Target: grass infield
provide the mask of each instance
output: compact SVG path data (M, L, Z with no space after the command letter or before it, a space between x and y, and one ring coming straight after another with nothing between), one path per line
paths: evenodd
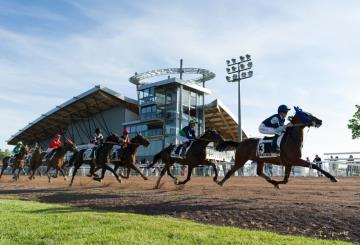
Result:
M222 244L336 244L346 244L345 242L320 240L313 238L280 235L271 232L253 231L229 227L199 224L191 221L187 221L163 216L150 216L124 213L95 211L87 209L83 209L61 205L53 205L30 201L0 199L0 244Z

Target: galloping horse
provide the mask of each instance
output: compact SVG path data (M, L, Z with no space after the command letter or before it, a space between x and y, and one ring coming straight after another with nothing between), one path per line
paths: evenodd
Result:
M159 188L161 178L164 176L165 172L173 179L176 185L181 185L186 183L191 179L192 170L200 165L212 166L214 170L215 174L213 179L215 183L217 181L218 173L216 167L214 163L206 159L206 148L209 143L213 142L217 145L225 140L218 134L216 130L212 129L207 129L204 134L193 142L188 151L184 159L171 157L171 153L176 146L172 144L164 149L160 152L155 155L153 161L147 168L151 168L153 166L161 159L165 165L161 172L156 184L155 189ZM183 165L188 165L188 169L187 178L183 181L178 181L176 177L171 174L170 167L176 162L180 163Z
M301 159L301 150L303 143L303 129L310 126L319 127L322 125L322 121L311 114L303 111L299 108L295 107L296 114L294 116L289 118L293 126L287 128L281 143L281 151L279 157L265 158L259 158L257 155L257 146L260 139L254 138L250 138L241 142L225 141L217 147L217 150L222 151L231 147L236 148L235 159L235 163L222 180L218 183L221 187L227 179L228 179L249 160L257 161L257 175L263 177L270 183L274 185L274 187L279 188L279 184L286 184L289 178L292 166L301 166L315 169L323 174L333 182L337 182L336 178L316 165ZM265 162L277 165L281 165L285 166L285 173L284 180L280 181L275 181L263 173L263 167Z
M136 165L136 153L140 145L147 147L150 143L149 140L140 134L138 134L133 138L132 138L126 148L124 148L119 160L117 161L111 161L111 163L115 165L114 171L117 172L118 168L120 167L127 168L127 172L126 176L119 174L122 178L128 179L130 174L131 169L133 169L145 180L147 180L147 177L145 177ZM105 174L102 174L102 179L104 175Z
M61 146L54 150L55 151L51 158L47 159L46 159L45 163L47 164L47 169L44 174L46 175L47 173L48 177L49 183L51 183L51 177L52 177L49 172L52 167L55 168L56 171L60 171L64 178L65 181L66 179L65 173L63 169L65 161L64 157L65 155L68 151L77 152L77 149L75 144L69 139L67 139L62 146Z
M30 181L31 180L35 178L34 176L39 167L41 166L43 158L46 152L43 152L41 147L39 144L33 151L33 152L30 159L29 166L31 173L31 174L29 177Z
M24 167L25 165L25 157L27 152L27 148L25 146L21 146L19 153L17 154L13 157L5 157L2 162L3 162L2 171L1 169L0 178L1 178L5 170L9 165L12 161L12 169L13 179L17 181L19 178L20 173ZM15 176L15 171L18 170L18 172Z
M72 186L75 176L78 170L82 164L90 164L90 174L87 176L91 177L94 176L95 181L103 179L99 177L95 174L96 169L94 168L98 167L98 169L102 168L105 174L106 169L112 172L117 180L121 183L121 181L119 177L113 169L106 164L108 161L108 157L114 145L118 145L122 143L122 139L117 135L113 133L108 137L107 137L102 145L98 147L96 151L96 155L95 159L89 160L84 160L84 153L87 149L80 150L74 154L70 161L70 165L74 164L74 169L72 174L72 178L70 184Z

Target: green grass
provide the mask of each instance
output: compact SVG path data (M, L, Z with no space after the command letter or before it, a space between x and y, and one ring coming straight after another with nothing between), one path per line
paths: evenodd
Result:
M223 227L208 225L161 216L150 216L111 212L100 212L59 205L52 205L29 201L0 199L0 244L335 244L346 244L342 242L327 241L310 238L291 236L284 236L269 232L250 231L229 227Z

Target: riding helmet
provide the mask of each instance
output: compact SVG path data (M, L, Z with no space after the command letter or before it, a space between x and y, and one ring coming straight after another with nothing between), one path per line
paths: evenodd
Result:
M123 135L128 135L129 133L129 132L126 128L123 132Z
M285 105L280 105L278 108L278 113L285 112L289 112L287 111L292 110Z

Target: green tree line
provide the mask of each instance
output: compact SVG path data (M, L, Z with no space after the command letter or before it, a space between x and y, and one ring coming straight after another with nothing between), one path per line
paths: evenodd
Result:
M353 139L360 138L360 107L359 105L355 105L357 109L357 110L353 116L349 121L348 127L352 132L352 137Z
M7 149L4 150L4 152L1 148L0 150L0 160L4 159L3 158L11 155L11 151Z

